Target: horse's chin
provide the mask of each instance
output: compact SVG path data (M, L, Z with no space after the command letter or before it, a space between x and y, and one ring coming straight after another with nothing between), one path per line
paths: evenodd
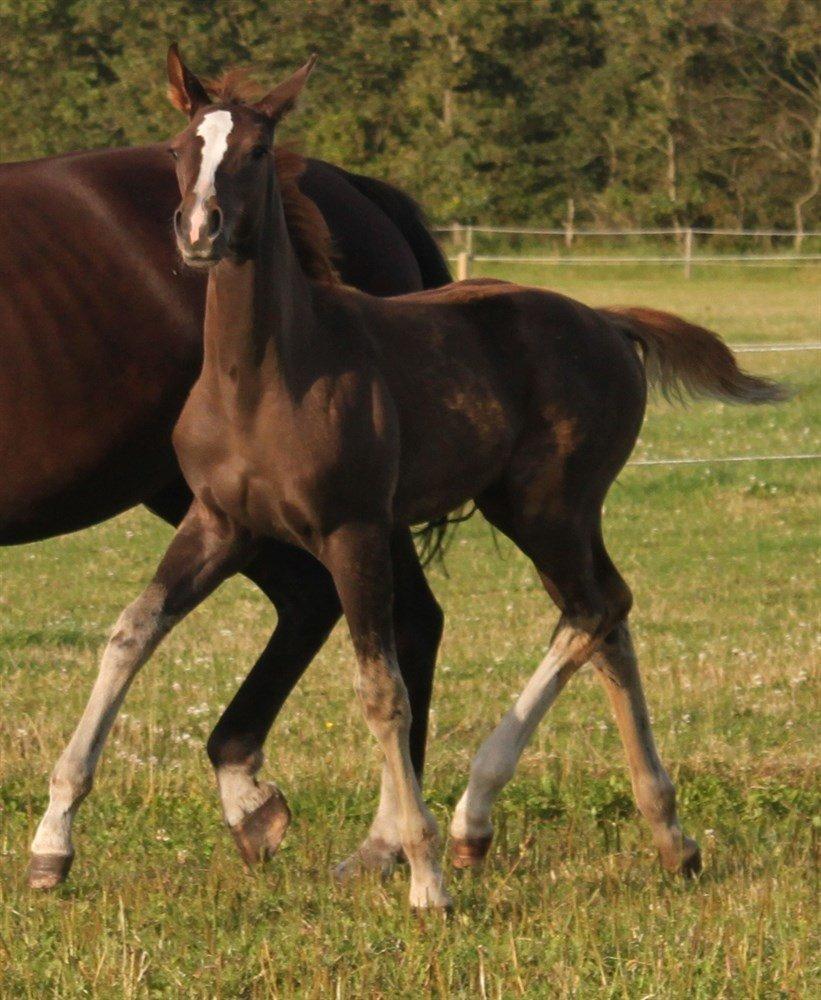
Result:
M206 256L189 255L181 254L183 263L188 267L194 270L203 271L208 271L219 263L222 258L221 256Z

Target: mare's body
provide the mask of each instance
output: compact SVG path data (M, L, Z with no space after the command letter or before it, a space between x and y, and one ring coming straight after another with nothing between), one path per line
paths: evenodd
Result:
M158 146L98 151L0 167L0 545L34 541L94 524L139 503L156 501L162 512L181 517L190 501L171 444L171 431L201 366L205 277L182 266L171 238L171 220L179 195L166 149ZM352 176L328 164L309 160L299 186L321 210L331 231L340 271L345 282L377 295L396 294L449 281L446 266L407 198L384 185ZM373 198L380 197L389 212L396 206L398 226Z

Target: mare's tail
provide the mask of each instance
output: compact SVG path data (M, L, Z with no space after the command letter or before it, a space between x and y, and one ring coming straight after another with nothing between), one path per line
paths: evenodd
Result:
M630 338L640 344L643 351L648 384L658 386L667 399L681 400L685 396L715 398L726 402L756 404L776 402L789 398L790 393L787 387L775 381L750 374L739 367L732 351L716 333L688 322L672 314L643 307L612 307L598 311L615 319Z

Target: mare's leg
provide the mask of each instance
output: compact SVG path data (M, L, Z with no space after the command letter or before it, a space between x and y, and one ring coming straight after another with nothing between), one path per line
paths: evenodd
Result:
M391 546L394 575L394 628L399 666L409 697L411 713L409 740L411 760L418 780L421 786L426 744L429 709L437 654L443 626L443 614L426 581L409 531L402 529L394 533ZM398 800L390 769L385 762L382 771L382 780L378 809L367 836L356 852L338 866L335 873L341 880L364 870L389 871L402 854Z
M345 525L325 539L322 556L334 579L351 633L359 665L356 687L367 723L383 749L398 813L401 845L411 867L410 903L415 907L446 906L450 901L442 886L436 822L424 803L410 754L409 737L411 718L408 694L399 669L395 648L391 607L393 594L389 531L382 525Z
M512 707L482 745L472 763L468 785L455 810L451 826L453 858L456 867L468 867L480 862L488 851L492 837L491 809L496 799L515 771L516 765L536 727L574 673L585 664L610 630L627 616L631 601L629 590L614 569L605 575L594 556L598 511L568 520L546 508L541 515L524 518L520 512L526 508L521 496L500 490L496 497L487 497L480 506L489 518L532 559L550 596L559 604L562 613L546 656Z
M97 678L83 716L52 774L49 806L34 836L28 882L35 888L51 888L66 877L73 858L71 825L78 806L91 790L95 769L106 738L134 676L169 630L241 565L247 546L231 525L194 502L171 543L149 587L121 614L104 651Z
M664 868L687 875L695 875L702 869L698 843L683 835L677 816L675 789L661 762L655 745L635 652L627 623L623 622L612 631L592 658L613 709L627 756L634 794L639 809L649 824Z
M267 540L244 570L277 607L278 621L268 644L224 712L208 740L207 751L215 772L225 819L245 863L251 867L275 854L291 819L285 798L273 782L260 782L256 776L263 763L263 745L276 716L302 674L325 641L340 615L339 601L331 577L322 565L306 551Z

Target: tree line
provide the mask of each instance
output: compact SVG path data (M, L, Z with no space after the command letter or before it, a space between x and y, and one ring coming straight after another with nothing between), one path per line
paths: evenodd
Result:
M307 0L165 0L161 3L135 3L131 0L0 0L0 35L3 46L0 160L25 159L85 148L151 142L169 136L180 124L165 100L164 56L168 42L177 39L192 67L207 76L231 65L253 65L260 80L275 82L316 50L321 59L302 109L282 130L306 152L398 183L417 196L435 221L548 223L605 226L692 226L806 228L818 227L821 180L821 9L815 0Z

